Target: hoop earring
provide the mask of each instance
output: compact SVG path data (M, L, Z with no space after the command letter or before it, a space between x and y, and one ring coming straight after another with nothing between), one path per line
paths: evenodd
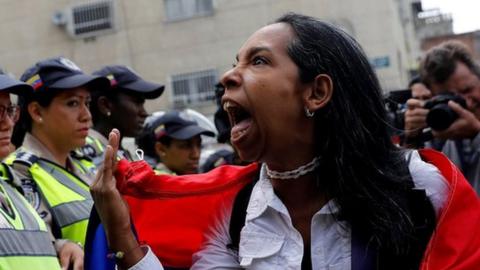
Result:
M306 117L311 118L315 115L315 111L311 111L306 107L304 107Z

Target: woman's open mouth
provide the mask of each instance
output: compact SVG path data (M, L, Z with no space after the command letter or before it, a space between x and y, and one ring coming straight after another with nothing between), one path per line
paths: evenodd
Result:
M223 105L224 110L227 112L231 126L232 126L231 133L231 143L239 142L244 136L247 132L252 123L252 118L249 112L247 111L238 104L231 101L226 101Z

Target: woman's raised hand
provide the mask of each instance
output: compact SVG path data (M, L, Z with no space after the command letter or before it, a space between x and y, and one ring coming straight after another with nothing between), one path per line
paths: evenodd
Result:
M120 230L130 230L130 221L128 208L116 186L116 181L113 175L116 165L116 153L118 149L120 137L119 130L113 129L109 135L109 143L106 147L103 166L98 171L94 182L91 186L91 193L94 200L96 209L104 226L107 233L107 238L109 233Z
M119 130L113 129L109 136L109 142L105 152L104 163L97 173L96 179L90 188L96 209L104 226L110 249L114 251L132 251L127 253L124 258L118 262L120 266L127 268L140 260L144 255L131 229L130 217L128 207L121 195L116 186L116 181L113 176L116 166L116 154L119 146L120 134Z

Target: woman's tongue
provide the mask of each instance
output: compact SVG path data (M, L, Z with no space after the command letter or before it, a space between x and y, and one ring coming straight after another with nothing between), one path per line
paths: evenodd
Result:
M252 118L248 118L241 121L233 126L231 130L231 136L232 140L237 140L239 139L245 134L252 123Z

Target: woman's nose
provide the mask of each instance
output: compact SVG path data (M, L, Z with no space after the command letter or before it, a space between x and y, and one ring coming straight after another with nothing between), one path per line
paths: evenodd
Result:
M241 83L241 75L239 70L238 67L235 67L225 72L220 81L220 82L224 87L226 92L228 90L233 90L234 88L239 86Z

